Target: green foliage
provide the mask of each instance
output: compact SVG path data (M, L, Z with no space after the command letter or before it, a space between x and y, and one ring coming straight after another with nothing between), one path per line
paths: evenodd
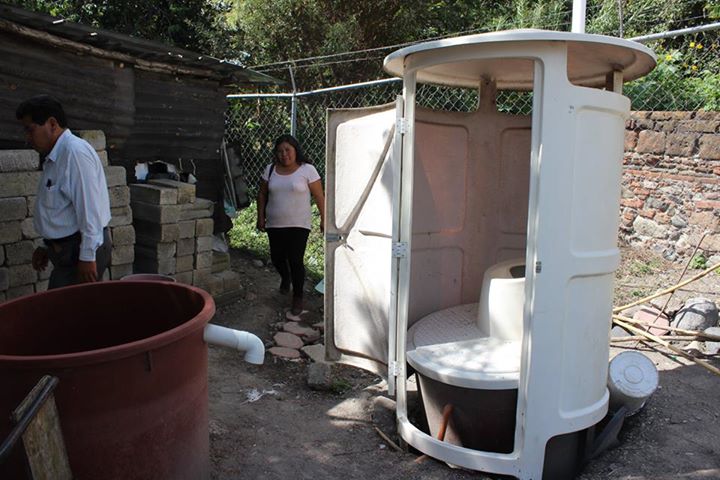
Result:
M660 263L658 259L653 259L651 260L634 260L631 264L629 270L631 275L638 276L642 276L653 273L660 267Z
M691 260L689 266L693 269L705 270L708 266L707 262L707 258L702 254L696 254Z
M178 47L226 58L243 58L245 54L236 41L237 33L227 22L227 16L231 10L231 3L223 0L171 0L149 1L127 0L98 0L90 2L83 0L13 0L9 3L31 10L64 18L68 20L145 39L162 42Z
M269 244L267 234L256 229L257 211L257 202L253 202L246 208L241 210L233 222L233 227L228 233L229 244L233 248L244 250L266 261L270 258ZM313 215L312 222L312 228L309 238L305 256L306 274L313 281L318 281L323 278L324 266L324 236L319 230L320 217L317 208L313 203L312 211Z
M330 387L330 391L337 395L341 395L348 391L352 388L352 384L346 379L342 378L337 378L332 381Z
M269 246L267 234L256 229L257 211L257 203L253 202L246 208L241 210L233 222L233 227L228 233L229 243L232 248L245 250L260 258L269 259Z
M658 60L657 67L648 75L625 86L625 94L632 99L634 110L695 110L700 109L717 111L720 107L720 61L717 54L719 48L718 34L714 32L701 36L697 36L695 40L686 39L685 43L676 48L661 43L653 46Z

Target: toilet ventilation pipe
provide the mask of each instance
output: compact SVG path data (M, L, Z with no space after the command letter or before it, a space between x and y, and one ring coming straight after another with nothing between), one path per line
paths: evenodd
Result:
M586 0L573 0L572 23L571 31L574 33L585 33L586 17Z
M231 348L245 353L244 360L249 363L259 365L264 363L265 348L264 343L257 336L245 331L241 331L209 323L205 327L203 337L206 343L218 346Z

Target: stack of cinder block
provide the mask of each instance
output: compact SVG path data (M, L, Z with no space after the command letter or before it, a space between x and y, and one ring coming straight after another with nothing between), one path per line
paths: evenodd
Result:
M0 301L3 301L46 290L52 266L38 273L31 266L32 254L36 247L44 245L33 226L35 202L40 175L38 154L32 150L0 150ZM74 133L88 140L98 152L105 168L111 204L112 219L110 225L114 244L111 265L106 278L119 278L132 271L134 234L132 223L132 214L129 207L129 194L124 167L108 167L104 133L100 131L80 131Z
M240 286L238 274L229 270L229 261L214 263L213 240L213 202L196 197L195 185L171 180L155 179L143 184L131 184L130 190L135 229L137 233L135 251L135 272L140 273L156 273L172 276L179 282L198 286L205 289L215 296L237 292Z

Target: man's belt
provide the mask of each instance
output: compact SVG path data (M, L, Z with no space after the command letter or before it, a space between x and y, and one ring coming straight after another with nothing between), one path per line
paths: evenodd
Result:
M43 239L44 243L49 246L55 244L63 244L68 242L81 240L81 233L78 231L68 236L60 238L54 239Z
M67 243L73 241L81 241L81 233L78 231L68 236L60 238L54 239L43 239L43 242L48 246L55 244L62 244ZM108 227L103 227L103 233L107 232Z

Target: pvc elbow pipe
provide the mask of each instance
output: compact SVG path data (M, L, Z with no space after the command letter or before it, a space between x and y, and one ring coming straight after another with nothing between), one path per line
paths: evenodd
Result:
M245 352L244 359L246 362L259 365L264 363L265 348L264 344L260 338L246 331L241 331L209 323L205 326L203 337L206 343L218 346L226 347Z

